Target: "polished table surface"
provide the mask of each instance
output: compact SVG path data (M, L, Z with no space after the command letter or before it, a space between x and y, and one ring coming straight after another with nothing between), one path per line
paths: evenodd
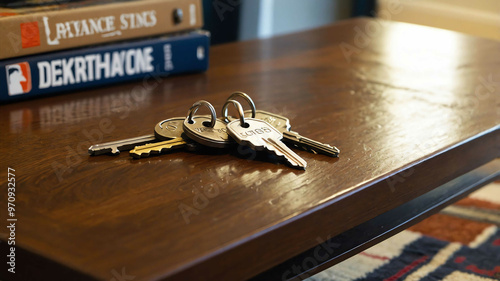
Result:
M433 28L365 19L353 19L315 30L268 39L234 43L212 47L209 70L205 73L163 78L155 77L141 81L9 104L0 106L2 171L0 199L4 210L7 202L7 168L15 168L16 188L16 246L44 266L31 263L29 270L65 278L111 280L121 273L135 280L237 280L250 278L328 239L392 209L500 156L500 43ZM337 146L342 151L338 159L294 150L309 163L306 171L291 168L265 153L254 154L247 149L197 152L182 151L134 161L127 153L90 157L86 150L91 144L150 134L157 122L168 117L183 116L195 101L202 99L212 102L220 112L223 103L232 91L243 91L251 95L258 108L287 116L291 119L292 129L314 139ZM0 227L2 245L9 235L7 227ZM2 209L0 219L6 224L7 212ZM18 270L29 267L18 259Z

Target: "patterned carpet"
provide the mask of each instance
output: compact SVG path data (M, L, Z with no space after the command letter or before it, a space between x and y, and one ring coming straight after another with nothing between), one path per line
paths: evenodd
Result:
M485 186L468 197L446 208L439 213L369 249L306 280L311 281L363 281L367 280L400 281L432 281L436 280L453 281L485 281L500 280L500 182Z

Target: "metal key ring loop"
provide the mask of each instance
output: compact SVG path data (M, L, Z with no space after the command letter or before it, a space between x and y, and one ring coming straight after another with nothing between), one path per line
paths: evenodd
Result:
M223 108L222 110L224 114L224 118L227 119L227 113L229 104L233 104L237 110L238 112L239 117L241 126L244 127L246 122L245 121L244 113L243 109L241 105L238 101L232 100L227 100L225 104L224 103Z
M199 108L199 107L204 106L205 106L210 109L211 113L211 118L210 127L212 128L215 126L217 117L215 109L212 104L211 105L208 101L202 100L195 102L189 110L188 113L188 122L192 124L194 122L193 120L193 116Z
M252 112L251 118L255 118L256 114L256 109L255 105L253 101L247 93L237 91L231 94L226 101L226 102L232 100L239 96L246 100L249 105L250 105ZM231 121L227 118L227 107L224 107L222 111L222 116L224 117L224 121L227 123Z

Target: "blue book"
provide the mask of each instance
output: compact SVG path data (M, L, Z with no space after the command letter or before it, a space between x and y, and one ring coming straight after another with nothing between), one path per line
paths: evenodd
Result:
M204 31L196 31L169 37L159 37L83 48L72 50L24 57L0 61L0 102L6 102L61 92L67 92L115 83L140 79L150 77L184 73L205 71L208 67L208 57L210 34Z

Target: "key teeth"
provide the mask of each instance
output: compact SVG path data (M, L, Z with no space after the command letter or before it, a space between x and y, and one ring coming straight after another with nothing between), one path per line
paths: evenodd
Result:
M286 158L284 154L280 153L276 153L275 151L271 151L281 160L285 160L286 164L291 167L299 169L306 170L307 164L308 163L304 163L303 165L291 162Z
M139 153L137 153L135 149L131 151L130 150L130 154L133 158L137 159L142 158L146 158L152 155L159 155L165 153L165 150L168 151L172 150L167 148L166 148L162 148L158 150L156 149L151 149L146 151L146 150Z
M102 148L99 146L93 145L88 148L88 152L90 156L96 156L106 154L110 154L111 152L111 150L106 148Z
M283 141L290 145L292 145L297 148L316 154L321 154L326 155L332 157L338 157L340 151L334 146L316 141L300 135L299 133L292 131L283 132L283 137L284 135Z
M300 146L300 148L306 151L312 152L312 153L317 155L318 153L317 151L312 148L309 148L305 146Z
M146 158L152 155L162 154L162 151L158 151L152 150L145 151L138 153L134 150L133 150L129 152L131 153L130 154L133 158L138 159L142 158Z
M281 146L277 143L282 141L279 140L267 139L264 139L267 143L271 143L275 145L268 146L266 147L268 151L270 151L281 159L282 159L286 160L287 164L295 168L297 168L305 170L307 166L307 162L303 159L288 148L288 150L290 150L291 154L292 157L295 158L295 161L286 157L286 156L283 152L278 149ZM285 148L286 148L286 145L282 143ZM283 149L283 147L280 148Z
M326 145L324 146L329 146L330 149L326 150L327 149L321 149L310 147L303 145L296 144L291 144L295 147L315 154L317 155L320 154L333 157L339 157L339 155L340 151L335 147L330 145Z
M129 152L129 153L132 157L136 159L149 157L151 153L151 150L145 150L139 153L137 152L139 147L140 148L148 145L141 145L143 146L139 146Z
M134 159L139 159L144 157L144 158L149 156L151 154L147 153L144 153L138 154L134 152L131 151L130 154Z
M272 151L279 159L284 160L285 160L288 165L293 167L295 168L299 168L305 170L307 166L307 163L304 163L303 165L293 162L288 161L288 160L284 154L278 151L273 150L269 150Z

